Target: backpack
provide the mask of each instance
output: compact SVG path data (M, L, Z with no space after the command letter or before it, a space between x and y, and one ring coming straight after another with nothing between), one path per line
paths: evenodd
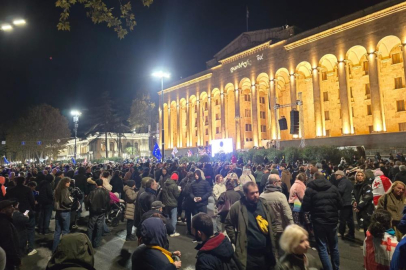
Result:
M83 194L81 190L77 187L76 187L72 189L71 194L73 201L71 209L73 211L77 211L81 209L82 208L81 201L83 198Z

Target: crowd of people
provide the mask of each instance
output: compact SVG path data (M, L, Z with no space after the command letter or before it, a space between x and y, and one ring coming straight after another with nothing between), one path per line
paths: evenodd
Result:
M406 269L406 210L405 206L406 178L406 164L402 154L386 160L377 155L374 159L355 159L348 161L343 158L339 164L334 165L325 160L318 162L301 161L286 163L284 159L269 161L266 157L261 165L234 158L229 162L181 163L174 159L164 163L150 161L102 164L64 164L9 166L2 168L0 180L0 269L19 269L22 256L31 256L37 253L34 242L36 234L53 234L52 256L46 269L61 269L64 263L76 269L94 269L94 248L101 246L103 235L109 234L111 222L126 222L126 241L137 241L138 245L131 257L133 269L178 269L182 267L181 251L170 252L170 237L179 237L177 226L185 222L188 234L197 244L196 269L311 269L338 270L340 266L338 238L356 243L356 230L364 232L363 247L365 269ZM74 232L83 217L84 208L90 212L87 218L87 235ZM317 249L320 261L306 253L311 246ZM55 230L51 231L50 222L54 212Z

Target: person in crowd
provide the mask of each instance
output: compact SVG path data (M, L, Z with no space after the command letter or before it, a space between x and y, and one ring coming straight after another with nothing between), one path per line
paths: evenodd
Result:
M19 202L19 211L24 214L28 209L29 220L27 227L28 253L29 256L33 255L37 253L37 249L34 249L35 229L35 215L34 211L35 205L35 199L32 190L28 187L24 185L25 178L21 177L16 178L17 185L12 188L8 188L6 196L8 199L13 199Z
M285 169L281 172L281 178L282 184L283 182L286 186L288 192L289 192L291 187L291 183L292 175L289 170Z
M84 194L87 196L88 196L92 190L93 191L97 187L96 182L96 180L100 179L101 171L99 170L95 170L97 171L94 171L92 176L87 179L87 193Z
M399 168L399 172L395 175L394 180L395 181L400 181L404 183L405 185L406 183L406 166L404 165L400 165ZM1 179L0 182L1 184Z
M262 193L265 187L268 182L268 178L271 173L271 172L270 168L266 167L263 170L263 174L261 180L261 182L259 188L260 193Z
M6 181L5 177L1 176L0 177L0 201L4 200L5 198L6 200L6 192L5 181Z
M210 185L211 186L213 187L214 175L213 169L211 164L209 163L208 163L204 165L203 173L204 173L206 179L205 179Z
M55 190L59 182L63 177L64 179L63 171L57 171L55 174L55 178L52 184L52 186L53 192Z
M186 178L183 179L180 184L181 188L181 191L183 195L182 208L185 211L184 215L186 220L187 230L187 234L191 236L191 217L193 209L194 203L193 199L191 197L191 186L195 178L194 177L194 173L192 172L188 172Z
M0 269L5 269L6 267L6 254L3 248L0 247Z
M403 211L406 202L405 197L405 193L406 187L404 183L399 181L395 181L390 188L386 194L379 198L377 209L382 209L386 210L391 214L392 220L392 225L396 232L396 235L399 241L402 237L404 235L397 230L397 226L402 218L403 216Z
M358 170L355 175L355 180L356 182L352 192L352 203L353 211L356 212L357 219L359 224L361 223L364 231L365 236L370 223L371 217L373 213L375 208L373 202L373 197L371 184L366 179L364 171Z
M200 170L196 170L195 173L195 180L191 185L191 193L190 195L194 202L194 206L193 213L195 214L201 212L207 213L208 198L212 195L212 189L210 185L206 180L202 179L202 173Z
M55 217L55 230L54 235L53 246L52 250L55 251L59 243L61 235L65 235L69 233L70 221L70 214L73 201L70 196L69 189L70 184L72 179L65 177L59 181L58 185L55 190L54 199L54 208L56 212Z
M299 173L296 177L295 181L291 187L290 192L289 199L288 201L291 207L293 220L295 224L305 226L305 216L304 218L305 213L300 211L304 196L306 188L306 177L305 173Z
M275 250L276 245L274 237L275 227L273 226L274 222L271 217L271 210L265 199L259 197L259 191L255 182L248 182L243 186L244 196L238 201L232 205L225 221L225 228L230 240L235 246L235 252L236 256L240 262L243 269L268 269L275 266L277 256Z
M181 261L176 259L182 256L180 251L171 252L164 248L167 243L167 237L165 225L160 218L153 217L147 219L141 224L139 229L141 230L140 245L135 250L132 255L132 269L135 270L141 269L146 270L154 270L158 269L167 270L173 270L181 268ZM177 256L174 260L173 256Z
M372 184L373 200L375 207L379 206L378 205L378 201L380 198L382 196L389 190L392 184L389 178L388 179L380 169L376 169L374 172L375 177Z
M268 178L268 183L265 188L264 192L259 196L264 199L265 199L270 209L270 214L275 226L276 230L273 232L275 236L276 245L275 247L281 257L282 251L279 246L279 240L285 228L289 225L294 224L293 220L292 213L291 209L285 196L282 192L281 184L282 182L278 174L270 174Z
M167 168L162 168L160 177L159 178L159 186L162 188L166 180L170 178L170 174L169 176Z
M241 177L239 178L241 185L243 185L247 182L255 182L255 178L252 174L251 171L252 170L247 167L246 166L243 170Z
M103 182L103 186L107 191L111 191L112 189L112 187L109 182L110 180L110 172L108 171L103 171L102 175L101 173L101 178L100 178Z
M402 239L398 244L393 254L390 266L390 270L397 270L401 269L402 270L406 269L406 259L405 261L406 255L406 235L404 235ZM403 212L403 217L399 224L398 224L397 228L402 234L406 234L406 206Z
M338 212L342 206L342 200L338 189L325 179L323 174L317 171L314 175L315 180L308 183L303 200L301 211L310 212L316 243L317 250L324 270L328 270L339 269L340 262L338 246L337 230L338 220ZM330 251L331 261L329 257L328 250Z
M104 188L105 182L101 179L96 180L97 188L91 192L87 198L87 202L89 210L89 219L87 231L88 236L93 245L94 248L97 248L99 246L103 232L103 226L105 222L105 215L109 209L110 205L110 198L109 191Z
M289 225L284 231L281 237L280 241L280 245L285 254L281 258L276 269L279 270L290 270L321 269L314 257L310 255L306 254L310 247L308 235L307 231L298 225L294 224L295 225Z
M213 196L216 201L218 201L219 198L222 193L226 191L226 187L224 183L224 179L222 175L220 174L219 174L215 176L215 184L213 188Z
M257 184L258 187L260 187L261 183L262 177L264 174L263 170L264 168L260 165L259 164L256 168L255 172L254 173L255 180ZM262 192L261 189L260 192Z
M174 230L170 236L173 237L179 236L180 234L176 232L177 214L177 200L180 195L180 191L177 183L178 181L178 174L174 173L173 173L170 178L166 180L162 188L162 201L165 206L164 210L166 215L170 216L171 223L174 229Z
M218 209L218 216L220 220L221 226L218 230L224 231L223 227L224 227L225 220L228 214L230 209L233 204L241 199L241 193L234 190L235 186L234 185L234 181L231 179L227 179L226 184L226 191L222 193L217 201L216 205Z
M45 179L39 185L39 189L38 202L40 206L39 220L38 223L39 233L44 235L50 233L51 233L49 227L52 214L53 206L53 192L52 188L51 183L53 180L53 176L50 174L45 177Z
M395 232L392 228L391 219L392 221L391 215L388 211L378 208L372 216L370 225L368 229L366 238L365 238L363 247L364 263L365 269L372 270L389 270L391 260L396 247L398 243L397 238L396 240Z
M19 246L20 256L22 257L26 255L27 237L27 226L29 221L28 212L22 213L18 210L19 204L17 201L14 201L13 206L14 210L12 216L12 222L16 229L19 237Z
M123 181L120 176L120 172L119 170L115 170L112 178L110 181L110 183L112 187L112 192L114 193L118 193L120 198L123 191Z
M72 200L72 205L70 215L70 229L76 229L78 228L77 223L78 215L82 210L82 203L84 198L84 194L82 193L81 189L75 186L75 182L72 178L71 182L71 186L70 184L69 189L70 196Z
M314 174L318 172L319 172L317 165L317 162L316 161L312 161L310 162L309 162L308 166L308 170L309 174L307 178L307 183L306 183L307 185L312 181L315 179Z
M87 194L88 191L87 190L88 185L87 184L87 180L86 169L83 167L79 167L78 170L78 174L73 177L73 178L75 181L75 187L79 188L81 190L82 194ZM77 216L79 219L82 211L82 207L80 207L80 208L77 212ZM81 206L83 203L83 197L80 201Z
M134 202L135 202L137 196L137 192L135 190L135 181L129 179L123 189L124 194L124 199L126 203L125 213L125 217L127 220L127 232L126 241L135 241L136 239L132 233L132 229L134 225L134 218L135 206Z
M355 240L354 217L353 218L352 196L353 186L350 180L346 176L344 172L340 170L336 170L338 171L334 172L335 178L338 182L338 189L342 199L342 207L340 211L340 218L339 216L340 222L338 232L342 237L351 240ZM346 226L347 224L349 231L345 236Z
M6 254L6 265L5 270L13 270L21 265L21 255L19 249L19 238L18 233L15 227L12 222L12 216L14 209L13 207L14 201L8 200L2 200L0 203L0 246Z
M151 204L157 199L156 194L157 196L158 183L153 178L149 178L147 182L146 183L146 187L144 192L139 195L139 197L136 202L135 215L135 225L138 230L140 223L140 222L142 215L151 209Z
M196 270L221 270L225 269L236 270L242 269L239 262L234 253L234 250L230 241L230 240L221 233L214 234L212 218L208 215L204 213L199 213L192 218L192 232L197 240L202 242L195 247L198 251L196 258L197 258L195 266Z
M72 233L74 234L69 234L62 238L56 250L53 254L47 265L46 270L59 270L63 269L88 270L95 270L94 264L95 262L94 256L95 252L89 239L86 234L80 233Z

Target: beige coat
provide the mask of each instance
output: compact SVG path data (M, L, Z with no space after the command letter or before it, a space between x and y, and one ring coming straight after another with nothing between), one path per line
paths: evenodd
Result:
M123 190L125 194L126 207L125 212L125 218L129 220L134 220L134 216L135 206L134 202L135 202L137 196L137 192L133 189L128 186L124 186Z

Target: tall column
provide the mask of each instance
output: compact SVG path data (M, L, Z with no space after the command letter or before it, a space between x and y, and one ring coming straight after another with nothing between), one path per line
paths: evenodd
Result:
M277 128L276 123L277 119L275 116L275 109L274 109L276 102L275 85L276 81L273 79L274 80L270 80L270 85L269 98L270 110L269 108L270 113L269 122L270 120L271 132L271 139L275 140L276 138L277 140Z
M406 45L402 45L404 44L400 45L403 53L403 61L404 77L406 81ZM403 84L404 86L406 82L404 81L403 80Z
M234 92L235 94L235 110L236 128L236 138L237 136L236 143L236 149L241 149L243 144L242 145L241 126L240 107L240 102L241 90L237 88L236 88Z
M208 98L208 115L209 127L208 125L209 133L209 137L208 139L210 145L213 137L213 129L212 118L213 120L212 113L212 103L213 105L211 94L210 95Z
M296 78L297 74L293 73L294 74L290 74L290 88L291 104L292 104L291 109L296 109L296 102L297 98L296 89L297 89L296 85L297 81Z
M182 146L182 131L181 124L181 109L179 103L176 105L177 113L177 145L178 148Z
M342 116L342 133L347 135L351 133L351 115L349 102L348 87L348 80L347 73L348 65L347 61L341 61L339 62L338 63L338 70L339 88L339 92L341 108Z
M252 111L251 115L252 123L253 140L254 146L259 146L258 125L258 123L260 123L258 116L258 103L259 105L258 98L256 86L257 85L252 85L251 90L252 97L251 102Z
M166 144L166 149L168 149L172 148L172 142L173 142L172 138L172 134L171 117L171 107L172 106L168 105L168 113L167 111L168 119L168 135L166 139L167 143ZM170 102L167 103L170 104Z
M189 100L187 100L186 105L186 137L186 142L184 143L184 147L190 147L190 137L191 139L190 126L191 126L190 117Z
M197 145L200 146L201 146L201 130L202 130L201 126L204 122L204 119L201 119L201 112L200 103L200 99L196 101L197 107L197 135L198 133L197 140Z
M225 129L226 131L225 122L226 124L225 117L226 119L225 110L225 99L224 94L222 91L220 95L221 103L221 132L222 138L226 138L227 137L226 134Z
M369 77L371 97L372 114L374 131L379 132L384 131L384 126L382 106L381 103L382 103L379 84L378 69L378 63L377 58L378 56L376 52L368 54Z
M323 136L324 132L323 131L322 118L321 103L320 94L319 75L318 68L314 68L312 73L313 85L313 89L314 109L315 114L316 130L316 136L319 137Z
M163 122L164 124L163 117L163 106L162 99L163 98L159 97L159 129L159 145L161 148L162 144L162 137L164 137L163 131L164 133ZM162 151L164 150L162 149L161 149ZM162 96L162 93L161 94Z

